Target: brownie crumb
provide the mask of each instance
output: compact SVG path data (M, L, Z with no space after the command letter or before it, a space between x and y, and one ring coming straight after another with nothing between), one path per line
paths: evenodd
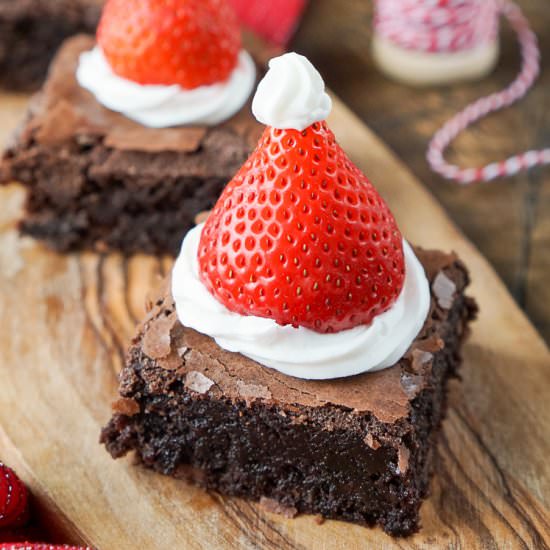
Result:
M317 525L321 525L325 523L326 521L326 520L323 516L317 515L315 517L314 515L314 520Z
M172 351L174 356L181 362L177 350L173 350L171 345L172 339L171 331L178 322L176 312L166 310L163 316L151 320L148 331L144 338L143 345L144 352L153 359L161 359L170 355Z
M267 511L271 513L275 513L283 516L289 519L296 517L298 513L297 509L293 506L289 506L281 504L280 502L274 499L265 497L261 497L259 503L262 508Z
M122 397L113 403L112 408L113 412L121 414L130 417L140 412L139 403L135 399L129 398L124 398Z
M182 366L182 359L176 350L172 350L168 356L157 359L158 363L160 367L166 370L171 371L178 369Z
M371 433L368 433L366 437L364 439L365 442L371 449L376 450L382 445L375 439Z
M150 329L144 337L143 346L144 353L153 359L160 359L169 355L171 351L171 342L170 329L174 321L170 316L156 319L150 324Z

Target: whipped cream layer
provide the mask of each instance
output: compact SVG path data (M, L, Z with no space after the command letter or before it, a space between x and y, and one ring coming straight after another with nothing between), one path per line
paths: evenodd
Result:
M278 129L295 129L301 131L312 124L326 119L330 113L332 105L331 99L325 91L325 84L320 74L306 57L291 52L270 60L268 72L259 84L252 105L252 112L259 122Z
M408 243L403 240L406 274L403 289L397 300L390 309L374 318L372 323L336 333L322 334L303 327L281 326L271 319L252 316L245 316L230 311L212 296L200 279L197 254L203 223L190 231L186 236L172 272L172 290L178 317L182 324L214 338L219 346L231 352L239 352L263 365L277 370L287 375L305 379L328 379L344 377L381 369L391 366L403 356L423 326L430 307L430 289L424 270Z
M216 125L230 118L241 109L248 99L254 86L256 77L256 67L250 55L244 49L240 52L237 65L226 82L187 90L177 85L142 85L118 76L112 70L99 46L90 51L81 54L76 74L78 83L93 94L99 103L147 127L160 128L181 125Z

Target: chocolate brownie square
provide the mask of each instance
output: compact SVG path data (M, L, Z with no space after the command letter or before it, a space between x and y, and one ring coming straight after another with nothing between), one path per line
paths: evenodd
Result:
M99 19L103 0L0 0L0 86L11 90L30 91L38 88L46 75L49 64L56 51L65 38L83 32L94 32Z
M27 117L4 154L0 171L0 182L19 181L29 189L25 216L21 224L22 232L42 240L58 251L89 249L98 251L117 250L127 254L138 252L177 254L183 234L192 226L195 214L212 207L224 186L245 161L257 142L263 128L253 117L248 103L233 118L215 127L179 127L160 129L147 128L100 105L92 95L77 83L75 73L80 54L94 46L94 37L81 35L67 41L56 56L43 89L33 99Z
M431 284L431 309L423 328L403 358L389 369L336 380L310 381L286 376L243 356L223 350L211 338L179 324L168 284L149 305L149 312L131 346L120 382L120 400L114 404L115 414L102 433L101 440L115 459L133 450L143 464L164 474L190 479L210 489L259 501L269 508L291 514L308 513L370 525L378 524L391 535L407 535L419 529L419 508L428 491L438 430L445 411L447 382L456 375L460 362L460 349L476 311L475 302L463 294L469 277L463 264L454 255L416 249Z

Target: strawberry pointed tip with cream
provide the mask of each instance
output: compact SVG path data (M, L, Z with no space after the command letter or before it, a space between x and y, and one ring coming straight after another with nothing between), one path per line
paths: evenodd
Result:
M255 151L234 178L227 185L205 224L198 253L201 279L212 294L227 308L242 315L253 315L270 318L282 325L302 326L320 332L335 332L371 322L374 317L390 308L401 292L405 273L402 237L390 211L368 179L352 162L338 144L324 119L330 113L330 100L324 89L323 79L307 59L296 54L288 54L270 61L270 70L259 86L253 104L253 110L269 123Z
M240 352L281 372L306 378L332 378L382 368L399 359L421 328L427 315L430 299L426 277L411 248L403 239L391 211L366 176L352 162L338 144L325 119L330 111L330 101L319 74L304 56L287 54L270 62L270 70L260 84L253 104L256 115L268 124L254 152L224 190L205 223L187 235L174 270L173 289L177 312L182 323L214 337L223 348Z

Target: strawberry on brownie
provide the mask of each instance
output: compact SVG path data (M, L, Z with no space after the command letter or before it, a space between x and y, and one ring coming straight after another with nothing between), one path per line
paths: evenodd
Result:
M112 69L117 75L140 84L178 85L187 90L226 81L235 67L241 47L241 38L236 16L227 3L222 0L171 3L155 1L139 2L129 12L127 0L112 0L106 5L97 33L98 43Z
M402 238L393 216L370 182L348 159L324 121L314 123L304 130L267 128L256 150L225 189L205 225L199 247L200 278L214 297L229 309L241 314L272 318L281 325L303 326L319 332L335 332L371 322L374 316L390 308L402 290L405 270ZM368 254L360 253L361 247L367 247ZM288 297L281 301L283 291Z
M321 77L306 58L292 53L273 59L252 103L255 116L267 126L255 150L226 187L204 224L186 234L170 279L150 303L148 315L140 327L121 375L121 399L114 404L115 414L102 433L102 441L114 458L134 450L145 465L174 477L186 477L210 489L259 501L269 509L292 515L302 512L383 527L389 534L406 535L419 528L419 506L427 493L436 436L445 408L447 381L456 374L460 361L460 349L476 306L463 292L469 281L466 269L455 255L412 248L401 235L396 220L374 187L339 146L326 121L332 105Z
M58 251L85 249L176 254L182 237L197 213L213 206L222 189L252 150L262 129L251 114L249 98L256 81L256 62L242 44L238 20L227 0L107 0L95 38L81 35L66 41L51 66L47 82L31 104L28 115L5 152L0 167L0 183L21 182L28 188L27 210L21 224L22 231L42 240Z

